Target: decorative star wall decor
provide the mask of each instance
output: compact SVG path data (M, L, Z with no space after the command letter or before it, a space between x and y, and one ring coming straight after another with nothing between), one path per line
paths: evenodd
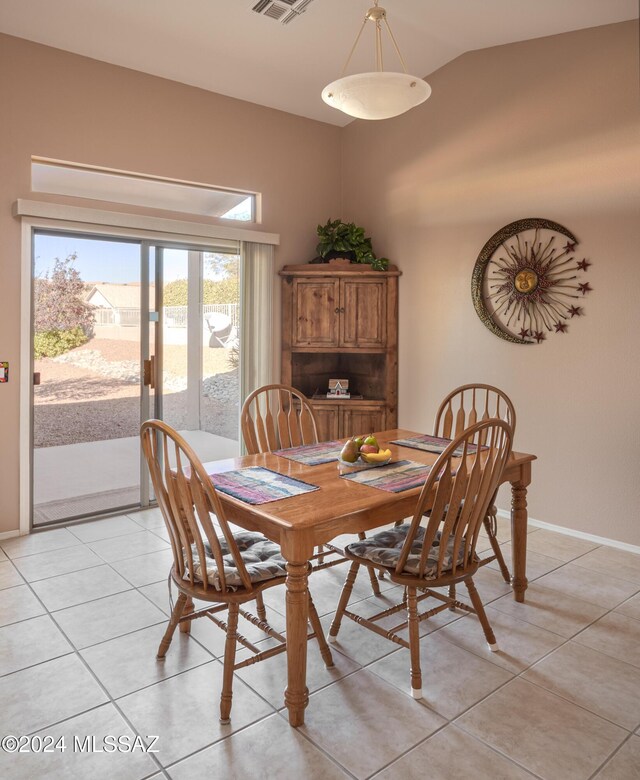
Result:
M574 304L575 299L581 300L594 289L583 279L591 262L585 258L578 260L576 256L578 241L573 234L560 224L545 219L529 218L510 223L494 234L485 245L477 258L472 275L472 297L477 314L486 327L502 339L521 344L543 343L548 333L568 333L567 321L583 314L582 307Z

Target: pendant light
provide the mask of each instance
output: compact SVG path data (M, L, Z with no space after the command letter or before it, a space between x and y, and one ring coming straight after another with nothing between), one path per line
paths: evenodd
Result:
M374 6L367 11L362 25L343 69L341 78L328 84L322 92L322 99L329 105L355 118L374 120L386 119L397 116L426 101L431 93L431 88L423 79L408 74L406 66L388 22L386 10L378 5L379 0L374 0ZM368 21L375 22L375 53L376 71L343 76L346 70ZM392 72L384 70L382 46L382 26L384 22L404 72Z

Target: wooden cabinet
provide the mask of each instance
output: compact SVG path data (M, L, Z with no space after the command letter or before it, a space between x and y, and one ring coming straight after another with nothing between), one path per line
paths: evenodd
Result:
M321 440L327 441L360 433L365 434L376 431L384 430L389 427L386 423L386 410L383 404L366 402L348 399L344 401L322 400L313 401L319 427L319 435Z
M387 324L386 311L386 281L378 279L332 279L324 277L320 279L294 278L292 293L293 306L291 347L313 347L377 347L384 348L386 343Z
M282 268L282 381L297 388L310 398L326 393L330 378L349 378L351 392L360 398L339 400L313 399L323 440L397 427L397 331L399 270L392 268L385 272L372 271L369 266L298 265Z

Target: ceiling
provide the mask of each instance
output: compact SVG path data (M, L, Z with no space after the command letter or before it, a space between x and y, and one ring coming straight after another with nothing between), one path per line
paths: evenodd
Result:
M327 83L339 77L370 0L313 0L287 25L251 10L258 0L29 0L0 0L0 31L15 36L281 110L341 126L352 119L322 103L320 92ZM405 0L381 0L410 73L424 77L466 51L637 18L638 0ZM366 29L348 72L373 70L373 30ZM385 69L401 70L389 45L386 51ZM284 6L302 0L279 0Z

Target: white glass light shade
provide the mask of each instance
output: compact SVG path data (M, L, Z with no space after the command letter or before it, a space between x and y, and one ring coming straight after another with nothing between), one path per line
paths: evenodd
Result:
M386 119L397 116L427 100L431 93L430 85L423 80L405 73L380 71L350 75L337 80L326 86L322 92L322 99L329 105L355 118L374 120Z

